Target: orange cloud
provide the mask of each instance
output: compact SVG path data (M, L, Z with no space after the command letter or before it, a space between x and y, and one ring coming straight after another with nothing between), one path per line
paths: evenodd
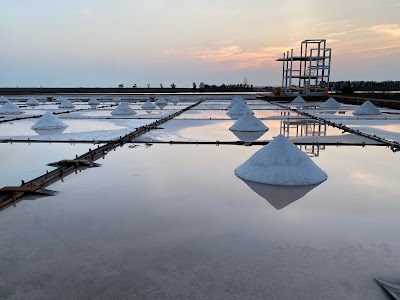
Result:
M241 69L259 67L272 66L276 65L275 60L292 47L266 47L254 49L244 49L240 46L232 43L223 42L217 43L211 47L195 47L177 50L172 49L172 50L163 51L161 55L168 56L174 56L200 62L205 62L219 64L225 69Z

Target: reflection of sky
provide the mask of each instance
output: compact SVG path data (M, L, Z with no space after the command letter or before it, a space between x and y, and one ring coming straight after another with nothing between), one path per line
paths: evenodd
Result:
M34 275L48 293L67 292L70 283L85 296L88 289L96 290L106 282L111 286L126 278L130 284L120 286L113 294L123 296L135 282L135 290L143 291L147 295L154 295L153 283L170 298L178 298L185 291L203 295L217 292L206 288L215 282L222 298L228 298L251 286L251 293L261 298L267 294L277 299L287 289L288 298L302 298L305 292L310 300L335 294L340 298L346 298L347 291L341 282L354 287L353 291L354 299L377 299L382 291L372 283L372 277L379 275L396 276L400 265L400 244L397 238L400 205L396 171L400 168L399 156L384 148L362 147L327 147L323 156L313 160L328 174L328 180L282 210L277 210L234 175L233 170L261 147L225 146L154 145L146 149L144 145L137 148L122 147L106 156L101 168L88 169L77 175L66 177L64 183L58 182L50 188L62 192L55 197L31 201L23 201L1 213L0 224L14 230L2 233L0 253L14 263L1 269L10 275L5 277L2 285L21 284ZM222 288L231 284L241 287L237 291ZM51 260L52 264L41 263L40 256ZM21 267L26 271L12 277ZM85 280L86 272L90 275L90 282ZM317 288L309 289L310 284L317 284ZM62 280L67 274L71 277L68 281ZM34 288L28 287L26 294Z
M0 187L11 185L20 185L22 180L28 181L43 174L48 170L53 170L54 168L47 166L48 163L58 161L64 159L73 159L76 155L80 155L86 152L90 148L96 147L92 145L77 144L73 145L67 144L51 144L47 143L39 144L23 144L15 143L13 144L0 144L0 168L1 172L0 179Z

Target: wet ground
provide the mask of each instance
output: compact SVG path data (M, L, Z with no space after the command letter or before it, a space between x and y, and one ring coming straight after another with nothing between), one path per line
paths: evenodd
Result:
M57 196L23 200L0 212L0 225L6 229L0 237L0 298L9 299L110 299L389 299L372 278L379 277L395 282L400 276L400 241L396 234L399 226L400 192L397 186L397 174L400 167L400 155L385 147L368 146L364 147L300 146L316 164L328 174L328 180L319 185L306 188L283 189L246 182L235 176L234 170L262 146L212 145L163 145L151 144L153 138L232 140L236 137L228 130L234 120L187 120L181 119L168 122L144 136L150 141L148 145L129 143L107 154L100 168L91 168L68 176L48 188L59 191ZM45 144L0 144L2 174L0 186L18 183L21 178L31 179L47 168L46 163L79 155L95 145ZM282 120L263 120L271 129L261 139L270 139L280 132ZM303 136L307 133L291 127L288 137ZM341 135L336 128L327 127L326 137ZM326 132L309 128L307 135ZM289 121L303 120L294 116Z

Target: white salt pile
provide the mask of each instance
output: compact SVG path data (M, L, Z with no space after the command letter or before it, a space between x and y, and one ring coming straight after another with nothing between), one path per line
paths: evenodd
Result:
M327 174L323 171L304 153L285 137L279 134L275 139L254 154L244 163L235 169L235 174L239 177L246 180L273 185L284 185L295 186L316 184L327 180Z
M307 102L300 96L298 96L290 103L295 104L302 104Z
M246 104L245 100L241 97L239 96L235 96L237 97L234 97L232 101L228 106L228 108L233 108L236 104L241 103Z
M120 102L116 108L110 113L113 115L134 115L137 113L125 102Z
M175 105L180 102L180 99L176 97L172 97L172 99L170 101Z
M40 102L45 103L49 100L48 99L46 96L44 96L38 99L40 99Z
M142 109L149 110L156 109L156 106L149 100L147 100L141 107Z
M253 115L253 114L250 109L249 111L244 114L239 120L235 122L235 124L230 127L229 130L234 131L254 132L258 132L260 131L264 132L269 130L269 128L257 118Z
M37 100L33 97L29 97L27 101L26 102L27 105L34 106L38 106L40 104L38 100Z
M0 114L20 114L24 113L22 109L21 109L13 103L9 101L6 103L1 107L0 108Z
M61 103L65 101L66 99L61 96L57 96L59 97L56 97L54 101L58 103Z
M0 98L0 103L6 103L10 101L6 98L7 97L2 96Z
M72 108L76 107L67 99L64 99L62 103L57 107L61 108Z
M341 104L334 99L335 98L330 97L327 101L320 105L320 108L325 109L337 109L341 108Z
M381 113L381 112L373 103L368 100L369 101L364 102L360 107L353 112L353 115L380 115Z
M117 104L118 104L122 101L120 97L115 97L113 100L114 103Z
M64 128L68 127L68 125L61 121L58 117L54 115L50 112L46 112L31 128L31 129L38 130L44 130L57 129Z
M157 105L166 105L168 104L166 100L163 98L158 98L155 103Z
M95 98L90 98L89 102L88 100L88 105L98 105L101 103Z
M239 101L236 105L227 112L227 115L232 116L234 116L243 115L249 111L251 112L250 108L244 103Z

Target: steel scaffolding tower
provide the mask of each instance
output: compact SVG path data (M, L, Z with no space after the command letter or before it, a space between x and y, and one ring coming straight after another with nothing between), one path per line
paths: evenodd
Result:
M292 48L290 52L283 53L283 57L276 60L283 62L282 73L282 92L287 95L300 93L301 94L311 94L324 93L328 91L330 76L331 56L332 52L331 48L326 48L326 39L309 39L301 42L300 56L295 56Z

